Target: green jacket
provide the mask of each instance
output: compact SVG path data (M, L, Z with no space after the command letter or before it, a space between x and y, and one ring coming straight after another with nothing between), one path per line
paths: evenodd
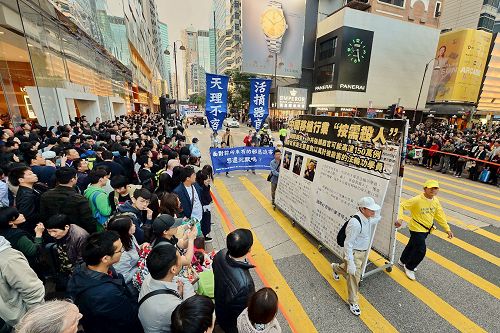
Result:
M112 212L111 206L108 199L108 195L103 188L94 185L90 185L84 192L84 196L88 199L91 210L94 216L97 210L98 210L101 215L106 216L111 216ZM95 200L96 206L94 206L93 197L96 192L100 193L95 195Z

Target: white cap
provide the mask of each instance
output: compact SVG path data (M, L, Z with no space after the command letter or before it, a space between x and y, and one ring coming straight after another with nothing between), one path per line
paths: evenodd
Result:
M46 151L42 153L42 157L47 160L48 159L52 159L56 157L56 153L53 151Z
M371 210L376 211L380 210L381 208L378 204L377 205L372 197L362 197L358 202L358 207L361 208L366 208Z

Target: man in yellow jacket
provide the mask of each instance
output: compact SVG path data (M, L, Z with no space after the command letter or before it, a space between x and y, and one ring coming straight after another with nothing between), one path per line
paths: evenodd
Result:
M395 222L395 226L399 228L402 224L403 211L410 211L410 215L411 219L409 223L410 239L403 252L398 262L399 265L403 266L408 279L415 280L415 269L425 257L426 251L426 245L425 241L428 235L435 229L434 220L447 232L449 239L453 238L453 234L447 222L446 217L437 196L439 189L439 183L435 180L427 180L424 184L424 193L421 194L402 202L399 208L399 219Z

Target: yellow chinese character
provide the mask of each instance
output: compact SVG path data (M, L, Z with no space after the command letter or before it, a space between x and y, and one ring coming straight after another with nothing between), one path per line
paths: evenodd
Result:
M319 132L323 135L327 135L328 133L330 123L328 122L322 122L321 127L321 131Z
M347 144L343 143L345 144L342 144L342 149L341 150L345 152L345 150L346 152L348 147Z
M375 167L375 171L377 171L381 173L383 172L383 168L384 164L381 162L377 162Z
M359 138L361 127L361 125L355 124L351 124L349 128L348 139L354 140L358 140Z
M337 142L336 145L336 150L341 150L342 146L342 143L341 142Z
M312 121L307 121L306 132L310 132L310 134L313 130L314 122Z
M374 132L374 128L371 126L362 126L361 128L359 137L359 141L366 142L370 142L373 136Z
M378 159L382 158L381 157L382 151L380 150L374 150L373 153L373 158Z
M373 170L375 168L376 162L373 160L369 160L367 166L367 167L369 170Z
M378 141L380 141L381 144L385 144L386 142L386 140L384 136L384 127L380 127L379 130L379 131L375 138L372 139L372 142L375 143Z
M366 168L368 164L368 160L363 158L361 160L361 167Z
M348 151L349 153L353 153L354 152L354 148L356 148L352 145L349 145L348 147Z
M314 123L314 127L313 132L317 134L318 133L320 133L321 128L321 124L323 124L319 121L315 121Z
M371 158L373 155L373 150L372 148L368 148L367 147L366 152L364 156L369 157Z
M331 148L331 146L332 142L330 141L326 141L326 144L327 148Z
M337 136L340 138L347 138L347 137L349 130L349 125L347 124L341 124L339 127Z
M301 120L300 123L300 128L299 130L303 132L304 131L306 130L307 125L307 121L305 120Z
M353 162L356 166L359 166L361 161L361 159L357 156L355 156Z

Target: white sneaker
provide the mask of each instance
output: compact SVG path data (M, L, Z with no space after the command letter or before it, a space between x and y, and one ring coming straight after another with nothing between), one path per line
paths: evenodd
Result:
M414 281L415 279L416 281L415 272L411 270L410 270L405 267L404 267L406 275L409 279Z
M333 270L333 278L335 281L339 281L340 277L339 276L336 272L335 269L338 269L339 265L338 263L332 263L331 266Z
M350 310L354 315L359 316L361 313L360 309L358 304L350 304Z

